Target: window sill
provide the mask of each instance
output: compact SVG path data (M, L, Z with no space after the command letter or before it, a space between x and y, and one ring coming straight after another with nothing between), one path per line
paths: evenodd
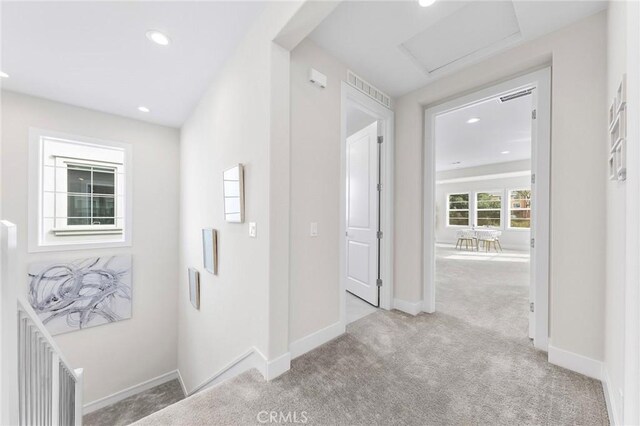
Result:
M73 236L96 235L118 235L124 233L122 228L96 229L87 228L83 229L69 229L63 228L61 229L52 229L51 232L56 236Z

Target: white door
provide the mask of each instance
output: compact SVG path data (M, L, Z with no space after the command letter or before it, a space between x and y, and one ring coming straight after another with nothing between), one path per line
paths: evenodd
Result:
M379 171L379 150L377 140L377 131L378 123L375 122L362 130L347 138L346 143L346 252L346 288L349 292L374 305L379 307L379 291L377 283L379 276L379 264L378 260L379 244L378 236L379 224L379 199L378 195Z

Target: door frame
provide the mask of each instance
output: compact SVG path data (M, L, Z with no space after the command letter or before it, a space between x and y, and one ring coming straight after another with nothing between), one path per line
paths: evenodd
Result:
M549 338L549 264L550 242L550 154L551 132L551 68L547 67L536 71L507 80L439 104L425 107L423 177L423 257L423 311L429 313L435 312L435 184L436 180L435 165L435 116L489 99L522 88L535 87L533 99L533 107L537 112L536 120L532 121L532 133L536 140L532 142L532 156L531 173L535 175L535 184L531 184L535 195L536 208L532 211L533 227L530 238L535 239L535 247L532 251L532 281L529 289L533 293L534 311L534 346L540 350L547 351Z
M346 328L346 171L347 108L347 105L352 106L378 119L378 134L383 136L381 167L381 178L382 186L380 208L380 221L383 237L381 241L380 260L380 272L383 282L380 292L379 306L389 311L393 306L393 244L394 234L393 230L394 174L394 112L380 104L344 81L341 84L341 131L340 156L341 160L340 179L340 203L339 252L340 293L339 297L340 309L340 324Z

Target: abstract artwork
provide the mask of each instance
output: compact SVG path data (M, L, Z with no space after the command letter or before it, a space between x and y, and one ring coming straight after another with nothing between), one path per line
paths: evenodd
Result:
M50 333L54 335L131 318L132 306L131 255L115 256L96 257L70 261L36 263L29 265L28 273L30 281L29 288L29 302Z
M223 172L223 186L224 208L225 219L227 222L242 223L244 222L244 165L239 164Z

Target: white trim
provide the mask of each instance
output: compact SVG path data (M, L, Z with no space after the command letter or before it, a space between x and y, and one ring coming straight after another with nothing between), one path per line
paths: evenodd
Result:
M514 177L518 177L529 176L531 173L530 169L526 171L509 172L493 174L465 177L446 179L440 180L436 180L436 185L442 184L459 183L488 180L509 178Z
M602 376L601 378L603 389L610 425L615 426L620 424L620 414L616 410L615 399L615 395L611 387L609 374L604 363L603 362Z
M100 248L131 247L133 234L133 148L131 144L77 135L73 135L61 132L31 127L29 131L28 176L28 253L77 250ZM42 225L40 221L41 204L40 197L40 181L42 173L40 161L41 153L40 139L45 136L48 138L69 141L79 144L118 148L124 150L125 190L124 234L121 241L90 241L74 243L61 243L41 245L39 241Z
M603 365L601 361L595 360L591 358L555 347L550 343L548 346L548 359L549 363L559 366L595 379L601 380L602 376Z
M289 347L289 351L291 359L294 359L328 342L336 338L345 333L345 327L341 320L331 325L311 334L290 343Z
M256 359L257 363L256 367L262 374L266 381L270 381L290 370L291 354L288 352L268 362L266 358L257 348L254 348L255 352L262 359Z
M398 299L394 299L394 309L399 310L406 313L414 316L418 314L422 311L423 302L422 300L415 302L409 302L404 300Z
M351 105L374 117L379 121L378 134L383 136L381 180L382 184L381 217L381 229L383 234L380 257L382 285L379 302L381 308L388 310L392 309L393 299L393 281L394 199L394 112L364 94L349 84L343 81L341 85L341 161L340 182L346 182L346 172L347 104ZM340 285L339 308L342 333L346 327L346 236L346 218L344 212L346 212L346 185L340 185L340 202L339 257ZM293 359L297 356L291 351Z
M435 168L435 116L453 110L524 87L535 87L533 94L534 107L537 111L537 119L531 123L535 142L532 146L532 158L531 171L536 174L536 182L531 188L534 193L534 211L532 211L532 222L531 237L536 239L536 247L531 251L532 271L531 299L535 304L535 313L531 315L530 323L534 326L533 334L535 347L540 350L547 351L549 332L549 277L550 203L550 160L551 80L549 67L509 80L464 96L429 107L425 111L424 131L423 188L423 288L424 300L423 311L430 313L435 312L435 198L436 173Z
M179 379L179 374L177 370L174 370L161 375L132 386L107 396L85 404L83 408L83 412L85 415L94 411L116 403L122 400L157 386L175 379Z

